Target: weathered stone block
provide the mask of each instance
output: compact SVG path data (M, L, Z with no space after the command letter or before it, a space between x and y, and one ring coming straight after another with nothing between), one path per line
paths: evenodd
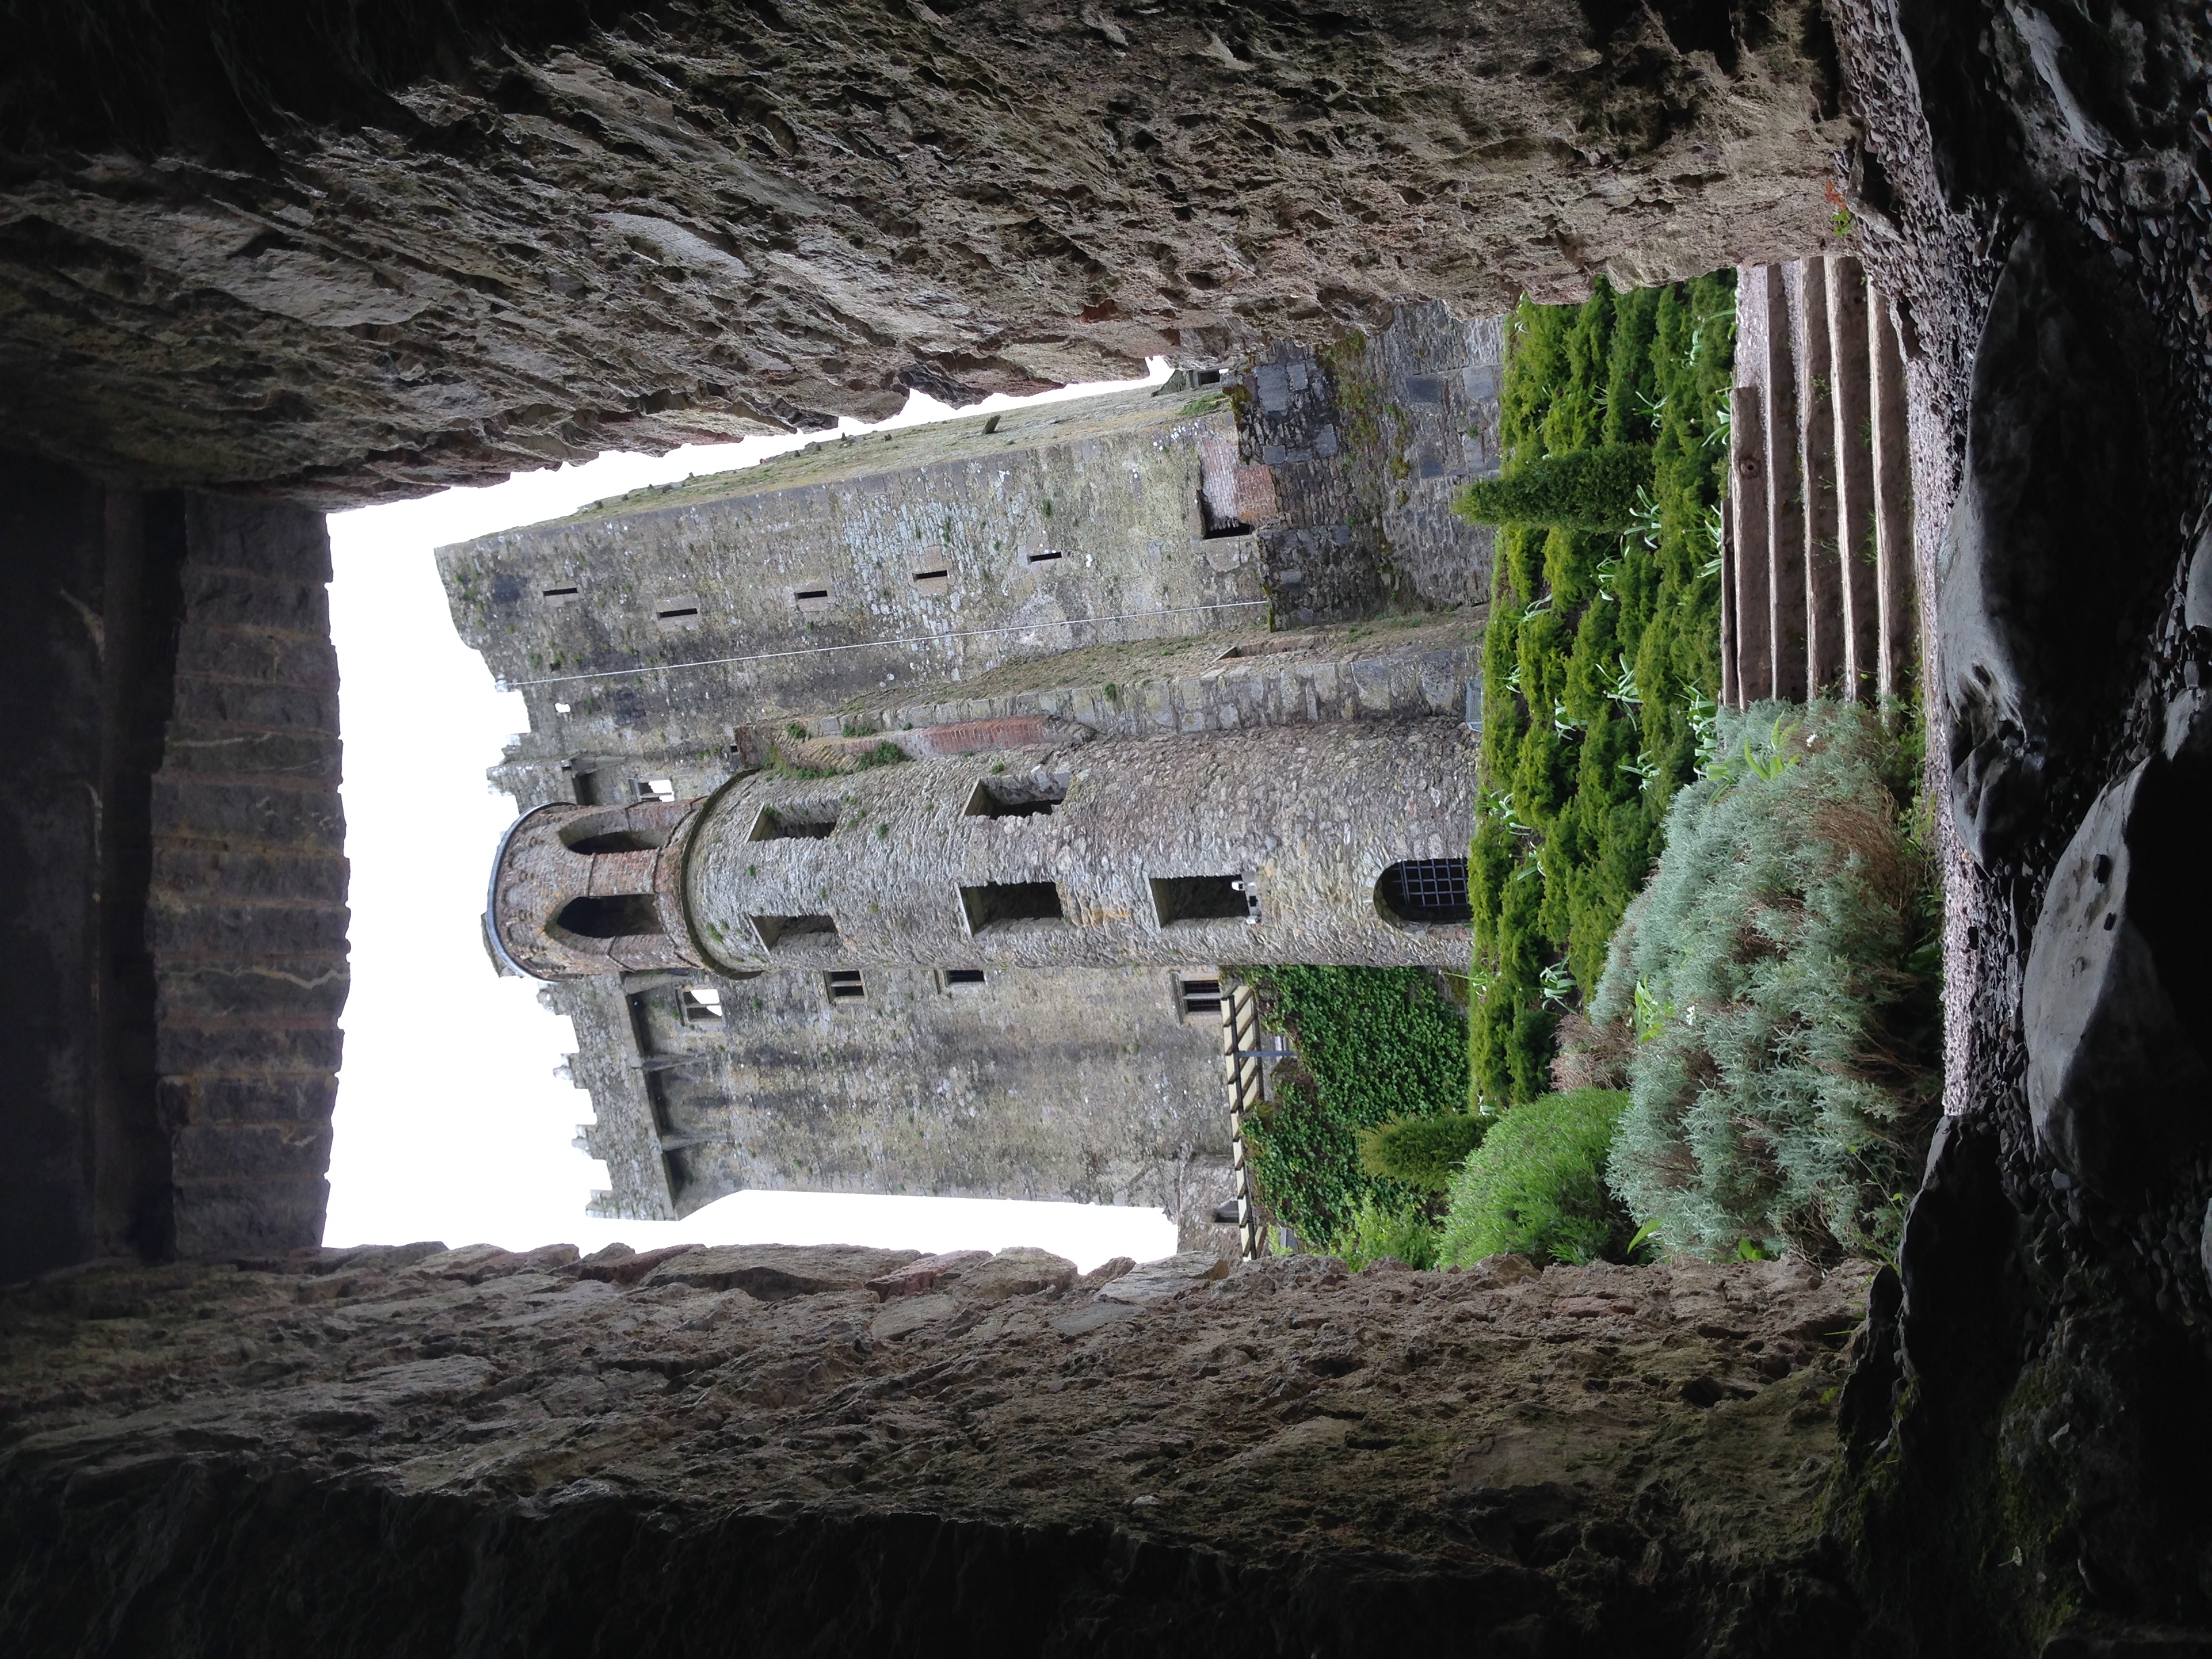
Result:
M157 1103L164 1121L173 1125L207 1126L271 1125L324 1129L329 1125L337 1091L337 1079L329 1073L284 1076L166 1076L157 1083Z
M270 956L226 963L197 963L181 966L157 963L157 1017L163 1024L230 1025L253 1020L288 1024L301 1021L334 1021L342 1012L349 985L349 969L342 957Z
M863 1287L869 1280L918 1259L921 1252L834 1246L795 1247L763 1245L702 1249L658 1267L644 1281L647 1285L687 1285L710 1290L742 1290L758 1301L773 1301Z
M157 903L148 910L148 937L154 950L169 958L203 955L243 956L268 952L287 955L346 954L349 908L275 902L256 905L223 905L204 903Z
M181 1182L222 1178L257 1177L319 1177L327 1166L331 1131L327 1121L283 1123L189 1122L176 1131L171 1140L174 1178Z
M294 786L277 781L230 782L167 772L155 779L152 811L155 837L204 841L234 848L242 845L276 848L325 848L335 853L343 845L343 821L341 799L328 788Z

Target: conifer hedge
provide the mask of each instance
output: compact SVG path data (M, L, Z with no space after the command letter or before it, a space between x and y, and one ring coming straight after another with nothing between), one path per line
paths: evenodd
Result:
M1620 466L1618 461L1551 465L1561 458L1648 445L1651 475L1625 535L1547 522L1502 525L1484 653L1483 799L1470 860L1476 995L1468 1030L1473 1088L1492 1108L1546 1094L1555 1017L1598 984L1610 936L1656 856L1670 797L1697 774L1701 734L1708 738L1719 672L1719 532L1734 340L1734 274L1724 272L1683 284L1616 294L1603 283L1581 307L1520 306L1514 319L1500 413L1504 481ZM1469 512L1494 510L1500 491L1467 502ZM1516 512L1543 497L1533 486L1515 497ZM1594 521L1562 508L1555 518Z

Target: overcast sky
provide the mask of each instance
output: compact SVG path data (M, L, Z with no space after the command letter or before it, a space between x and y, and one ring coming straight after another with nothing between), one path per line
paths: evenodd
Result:
M325 1243L334 1245L437 1239L519 1248L572 1241L587 1250L618 1238L641 1249L668 1243L854 1243L937 1250L1038 1244L1090 1267L1115 1254L1152 1260L1175 1249L1175 1229L1160 1211L1066 1204L764 1192L732 1194L677 1223L598 1222L582 1213L591 1190L609 1185L604 1166L570 1145L592 1110L589 1096L553 1075L575 1042L569 1022L538 1006L535 982L496 977L483 955L479 927L489 858L514 809L510 797L492 793L483 773L527 720L520 695L497 693L481 659L455 636L431 556L436 546L564 514L589 501L642 486L750 464L820 434L678 451L659 459L610 453L588 465L519 476L502 484L331 515L333 631L341 665L352 969ZM891 426L952 412L918 395ZM1012 407L1018 400L994 397L980 408ZM1109 390L1085 386L1047 398Z

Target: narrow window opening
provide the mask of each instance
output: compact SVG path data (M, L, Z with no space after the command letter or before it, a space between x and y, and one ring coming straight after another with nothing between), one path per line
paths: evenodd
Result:
M917 591L927 595L940 595L949 592L951 583L951 572L946 569L912 572L913 585Z
M545 587L540 591L542 598L549 606L560 606L574 605L580 601L580 589L574 586Z
M672 802L675 799L675 787L672 779L639 779L635 784L637 798L641 800Z
M830 970L824 976L829 999L833 1003L850 1002L866 1000L866 993L862 974L859 969Z
M1218 511L1202 487L1198 495L1201 524L1201 539L1216 539L1251 536L1255 532L1255 526L1240 519Z
M1024 556L1027 563L1031 566L1063 560L1065 555L1062 550L1045 549L1029 552Z
M1188 978L1176 981L1176 996L1181 1013L1186 1018L1194 1015L1219 1015L1223 1000L1219 981L1215 978Z
M656 624L663 632L696 629L700 625L702 615L699 601L691 595L660 599L655 608Z
M1376 905L1387 917L1402 922L1431 923L1465 923L1473 919L1468 891L1467 860L1420 860L1395 863L1383 872L1376 889Z
M571 934L586 939L607 939L660 933L662 930L657 902L650 894L590 895L571 900L561 912L554 926Z
M582 805L600 805L596 772L589 769L575 769L573 773L573 787L577 804Z
M602 855L655 851L665 844L665 834L625 828L584 836L565 842L570 851L583 855Z
M800 588L793 590L793 599L797 608L802 615L813 616L825 614L830 609L830 589L826 586L816 587Z
M1158 922L1162 926L1214 921L1258 921L1257 893L1243 876L1240 874L1153 878L1150 883Z
M1048 815L1066 799L1066 785L1054 779L1038 783L1029 776L988 777L978 781L963 810L963 816L993 818Z
M975 969L942 969L941 977L942 988L948 993L970 993L981 990L986 983L985 970Z
M994 927L1026 921L1064 921L1065 914L1057 884L1050 881L990 884L959 888L963 907L970 934L979 934Z
M834 804L805 804L797 805L763 806L757 814L748 839L756 842L789 838L823 839L832 834L839 820L839 808Z
M765 947L772 952L781 947L809 940L819 942L833 941L838 937L835 919L824 915L756 915L750 918Z
M708 987L684 987L680 993L679 1004L683 1018L688 1024L710 1024L720 1023L724 1017L724 1009L720 989Z

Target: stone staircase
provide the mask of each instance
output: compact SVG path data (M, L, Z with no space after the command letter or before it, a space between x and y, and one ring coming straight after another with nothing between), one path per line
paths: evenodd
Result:
M1870 289L1860 261L1845 254L1739 269L1735 384L1731 393L1730 494L1724 538L1722 701L1735 708L1767 698L1801 701L1818 694L1886 706L1911 694L1917 684L1919 628L1914 578L1903 356L1889 303Z

